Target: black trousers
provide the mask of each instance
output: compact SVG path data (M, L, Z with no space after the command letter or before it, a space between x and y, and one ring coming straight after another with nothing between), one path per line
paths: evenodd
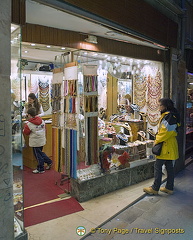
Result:
M168 160L156 159L154 167L154 178L155 176L154 182L152 186L153 189L157 191L159 191L160 185L161 185L162 177L162 167L164 163L166 168L167 174L167 180L166 185L165 187L169 190L173 190L174 184L174 169L172 160Z
M43 146L39 147L33 147L34 156L36 157L38 163L37 168L38 171L44 171L44 163L51 164L52 162L52 160L41 150L43 150Z

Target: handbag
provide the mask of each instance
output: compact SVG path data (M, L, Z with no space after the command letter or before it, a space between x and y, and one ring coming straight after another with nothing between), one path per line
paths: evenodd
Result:
M152 153L159 156L161 153L162 148L163 144L163 142L161 142L153 146L152 151Z

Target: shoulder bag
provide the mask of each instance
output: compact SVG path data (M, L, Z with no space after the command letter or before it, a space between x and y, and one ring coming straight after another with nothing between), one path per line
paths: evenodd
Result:
M161 142L153 146L152 151L152 153L159 156L161 153L162 148L163 144L163 142Z

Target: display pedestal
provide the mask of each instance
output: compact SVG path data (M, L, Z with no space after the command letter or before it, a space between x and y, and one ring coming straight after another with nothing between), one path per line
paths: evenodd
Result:
M147 159L144 159L144 164L130 168L126 168L121 170L118 170L109 174L102 175L98 177L80 182L75 179L71 178L71 196L75 198L80 202L84 202L86 201L105 194L125 187L141 182L154 176L154 161L151 161L147 162Z

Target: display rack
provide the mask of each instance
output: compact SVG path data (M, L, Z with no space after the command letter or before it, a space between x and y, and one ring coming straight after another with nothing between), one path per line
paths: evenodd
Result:
M63 100L64 104L64 138L64 150L65 148L64 158L65 164L64 162L65 173L72 178L76 178L77 176L77 153L79 145L78 142L79 132L78 134L79 124L78 115L79 111L78 106L79 106L78 101L78 70L77 66L66 66L64 70L64 96Z
M83 90L84 107L85 127L85 131L86 159L86 165L90 165L98 163L99 156L98 141L98 88L97 65L84 65L83 68L83 86L84 92Z

